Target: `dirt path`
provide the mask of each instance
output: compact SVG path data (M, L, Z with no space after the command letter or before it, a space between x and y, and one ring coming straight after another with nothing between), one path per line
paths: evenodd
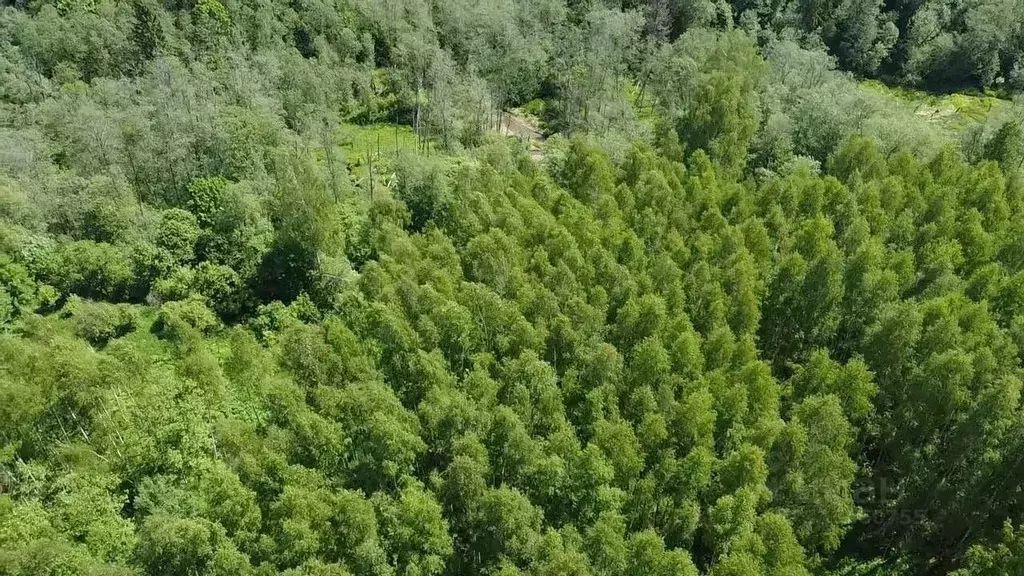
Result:
M526 115L520 110L514 109L503 114L500 128L496 132L500 134L520 139L527 147L531 158L538 161L542 159L544 155L543 149L544 137L537 125L537 120Z

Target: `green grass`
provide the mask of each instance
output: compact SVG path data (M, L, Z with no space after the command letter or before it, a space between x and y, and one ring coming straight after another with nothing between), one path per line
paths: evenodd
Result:
M369 125L342 123L335 134L333 154L346 166L350 182L365 200L370 187L368 178L371 164L373 172L373 190L377 193L390 193L395 189L397 166L410 158L426 156L437 160L451 167L474 161L473 156L458 148L447 151L434 142L421 146L411 126L391 123L381 123ZM325 151L321 149L314 152L322 166L326 163Z
M887 97L898 100L911 107L915 114L946 129L958 132L973 124L983 122L991 115L998 112L1004 107L1009 106L1010 102L990 94L934 94L918 90L889 86L875 80L868 80L860 83L866 88Z
M379 179L385 172L389 173L394 171L397 158L404 154L417 154L417 138L412 128L404 125L388 124L358 125L352 124L343 124L340 130L339 143L344 158L356 179L363 179L368 175L369 161L373 161L375 177Z
M372 161L374 186L377 191L389 190L394 187L396 167L403 159L412 156L425 155L438 157L453 158L452 154L440 150L436 143L430 143L429 148L421 148L414 131L410 126L387 123L364 125L342 123L336 136L336 153L347 166L352 183L358 188L368 191L369 187L367 179Z

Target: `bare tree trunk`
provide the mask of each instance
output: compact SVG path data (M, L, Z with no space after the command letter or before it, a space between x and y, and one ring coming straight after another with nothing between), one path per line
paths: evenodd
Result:
M441 138L441 145L446 150L450 149L450 137L449 122L447 106L447 95L445 94L439 98L440 106Z
M125 155L132 175L132 179L139 210L140 218L143 214L143 195L137 168L135 163L133 149L134 148L133 144L130 144L126 147L126 151Z
M371 204L374 199L374 185L373 164L373 160L372 153L369 149L367 152L368 172L369 188L370 198Z
M474 119L474 131L479 130L479 127L482 123L481 119L481 115L483 111L484 103L484 96L481 96L480 100L476 109L476 113Z
M652 71L649 67L648 70L641 82L637 99L636 105L638 110L642 109L643 105L643 101L647 85L652 73Z
M422 79L421 74L417 71L416 99L414 123L414 127L417 138L420 138L420 102L421 100L420 95L422 87Z
M328 122L325 116L322 129L323 131L321 137L323 147L326 161L331 181L331 186L333 195L336 202L339 202L339 193L338 178L334 158L333 148L330 145L330 139L328 135Z

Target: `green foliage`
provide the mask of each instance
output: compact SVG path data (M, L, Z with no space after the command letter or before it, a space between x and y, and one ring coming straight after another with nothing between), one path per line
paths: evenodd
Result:
M965 559L965 567L952 573L956 576L983 576L999 574L1011 574L1024 569L1024 551L1022 547L1020 531L1015 529L1011 523L1007 522L1003 528L1002 541L993 546L978 545L973 547L969 550Z
M412 228L417 231L423 231L429 221L445 227L447 217L456 209L452 198L448 198L448 187L446 183L442 165L413 156L405 162L397 166L397 177L396 196L405 203L410 213Z
M95 346L102 346L106 344L112 339L124 336L135 330L137 322L135 311L127 304L109 304L102 302L88 302L74 295L65 305L61 313L71 319L75 327L75 333Z
M155 326L161 331L176 337L186 334L191 330L196 330L200 332L208 332L216 328L220 323L213 311L208 308L200 298L192 297L185 300L166 303L160 308Z
M696 30L686 34L674 45L659 74L659 102L666 107L664 115L672 121L682 143L692 150L704 149L726 169L739 170L745 165L746 155L759 123L756 88L764 72L764 62L757 54L755 46L747 36L737 31L717 35L704 30Z
M137 297L138 293L136 283L138 279L128 258L121 250L109 244L86 240L67 243L57 243L47 247L35 263L37 278L53 286L63 295L73 294L88 298L103 299L113 301L126 301Z
M14 3L0 11L0 574L450 576L465 574L795 576L814 574L1014 574L1021 571L1022 351L1024 347L1024 207L1021 120L1011 104L952 142L955 119L922 118L962 96L931 99L923 111L857 82L838 69L941 88L1019 84L1020 6L990 2L638 2L322 1Z
M186 264L192 261L195 255L195 247L201 233L198 225L198 221L194 213L178 209L169 209L162 216L156 242L157 246L167 251L171 261L177 264Z

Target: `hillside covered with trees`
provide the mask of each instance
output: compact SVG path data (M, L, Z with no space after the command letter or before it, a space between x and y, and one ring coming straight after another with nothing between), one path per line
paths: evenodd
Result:
M1009 102L987 118L954 130L854 80L870 76L934 90L996 87L1009 98L1023 81L1024 9L1019 1L825 2L519 0L9 0L0 10L0 576L807 576L1024 575L1024 372L1024 106ZM538 123L547 138L540 152L507 132L511 110Z

